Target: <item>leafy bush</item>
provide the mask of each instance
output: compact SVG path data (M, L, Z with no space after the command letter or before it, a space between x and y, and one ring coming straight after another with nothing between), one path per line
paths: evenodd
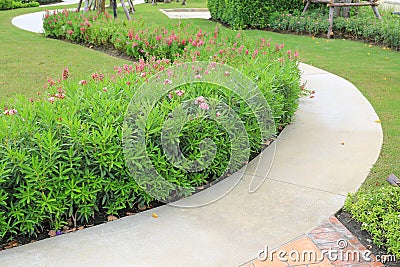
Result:
M343 37L355 39L360 39L377 43L399 50L400 48L400 36L398 33L400 29L400 16L382 13L382 20L377 20L370 9L364 9L360 8L358 14L349 18L345 18L339 17L334 19L333 30L335 37ZM276 13L271 16L267 26L268 29L281 32L291 32L301 34L308 34L325 36L329 25L328 16L327 12L315 11L309 11L304 16L297 12L291 13L286 12L282 13Z
M68 219L77 222L86 222L98 211L115 214L124 209L139 205L146 205L153 200L136 182L127 169L122 149L122 129L125 112L130 100L137 90L150 76L174 64L180 64L185 61L208 60L225 63L236 67L257 83L271 107L277 125L288 124L297 107L300 91L297 63L297 52L285 51L283 45L272 46L264 39L247 43L239 36L222 36L217 29L211 33L179 24L174 30L168 29L144 28L144 22L140 20L129 23L125 21L117 22L104 16L90 14L86 17L79 13L64 12L45 16L46 35L98 45L113 46L139 58L134 64L115 68L116 73L110 77L95 72L90 79L74 84L70 82L68 69L64 70L62 77L58 80L48 79L48 91L29 101L21 97L5 105L4 112L0 119L0 160L0 238L10 238L17 234L35 235L37 229L48 223L54 229L61 229ZM172 96L165 95L149 114L150 119L145 122L148 133L146 140L146 150L155 168L168 180L185 187L202 185L214 181L224 172L229 160L230 139L216 122L195 117L183 127L180 138L181 148L186 157L193 159L199 158L198 142L207 138L212 139L218 148L216 158L207 170L197 173L187 173L175 168L164 154L160 139L160 126L174 107L186 100L211 97L225 102L239 114L248 132L251 154L259 153L263 145L251 111L240 98L215 85L201 84L186 84L176 88L185 93L169 92ZM235 171L244 162L238 162L230 172ZM171 60L159 58L155 55L170 56ZM214 108L210 100L209 109ZM146 175L141 172L134 175Z
M39 3L35 1L24 2L14 1L13 2L13 7L12 7L13 9L20 8L37 7L39 6Z
M264 28L267 26L270 15L275 12L280 12L284 11L291 12L295 10L301 10L304 6L303 0L282 0L284 1L264 0L208 0L207 4L213 19L229 25L234 29L255 28Z
M54 3L58 3L62 1L59 0L38 0L37 3L38 1L40 5L45 5Z
M11 0L0 0L0 10L4 10L11 9L13 5L13 1Z
M388 252L393 254L397 257L400 257L400 188L392 187L384 187L380 188L374 188L367 191L360 191L354 194L350 194L346 200L344 209L350 213L357 221L362 222L362 229L366 230L372 235L374 243L380 246L384 245L388 248Z
M4 0L0 0L0 10L14 9L21 8L34 7L38 7L39 5L39 3L35 1L28 1L26 2L22 1Z

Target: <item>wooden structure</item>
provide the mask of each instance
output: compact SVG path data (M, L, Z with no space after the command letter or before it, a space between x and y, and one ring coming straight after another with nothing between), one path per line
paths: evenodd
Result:
M87 11L92 9L93 7L93 10L99 10L99 12L105 12L105 1L107 0L85 0L84 12L88 12ZM128 20L132 20L131 19L130 13L134 14L135 10L132 0L127 0L129 7L129 11L125 5L125 4L124 0L120 0L121 4L121 5ZM110 0L110 4L113 8L114 19L115 18L117 18L117 14L116 10L117 8L117 0ZM81 5L82 7L82 1L84 0L79 0L77 11L80 11Z
M376 0L368 0L364 2L349 2L342 0L337 1L331 0L305 0L306 4L303 11L303 16L311 3L320 4L326 4L329 8L329 22L330 22L327 35L327 38L330 38L333 34L333 21L335 10L335 8L341 8L346 7L348 8L354 6L371 6L372 9L375 15L378 19L382 19L377 8L379 4Z

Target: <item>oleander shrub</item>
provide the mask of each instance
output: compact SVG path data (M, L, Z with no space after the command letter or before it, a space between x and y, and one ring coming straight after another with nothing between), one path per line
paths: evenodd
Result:
M230 26L235 29L254 28L264 28L268 25L269 17L275 12L284 12L282 11L292 12L295 10L301 10L304 6L303 0L284 0L280 1L268 0L208 0L207 4L211 14L212 19L219 21Z
M235 67L256 83L270 106L276 126L283 126L289 123L297 107L299 97L302 93L299 82L300 76L297 64L298 51L286 51L283 44L271 45L270 40L245 40L240 36L224 36L216 29L212 32L205 32L190 25L179 24L172 28L147 28L143 20L117 22L104 15L72 13L65 11L45 17L45 35L87 44L107 46L124 51L138 60L131 65L116 67L114 75L104 75L99 72L77 84L70 81L70 74L67 68L59 79L48 79L45 91L33 99L19 98L4 104L4 111L0 117L0 238L9 239L18 234L35 235L37 230L47 225L56 230L61 230L68 220L80 224L90 221L97 212L116 215L127 208L147 205L155 199L137 183L138 177L147 175L147 166L141 164L144 151L132 152L130 156L138 158L132 164L138 163L141 171L131 174L125 161L122 138L124 116L131 99L140 87L153 75L172 66L199 60L226 64ZM146 152L153 166L166 180L190 190L217 181L219 177L233 172L246 163L233 157L228 152L232 147L231 138L216 120L225 116L225 110L215 110L214 100L220 100L239 115L248 135L249 153L254 157L264 146L256 120L250 108L241 97L218 85L205 83L193 83L180 85L164 95L154 95L161 100L151 110L147 119L139 126L146 130ZM200 172L186 172L171 164L162 147L162 125L176 107L186 100L199 112L212 112L214 120L193 116L182 128L179 137L181 151L186 158L195 160L211 150L201 150L201 140L210 139L215 145L216 153L208 168ZM147 110L146 105L139 102L141 110ZM152 190L162 190L156 182ZM234 164L227 168L231 159ZM141 117L141 112L134 115Z
M368 191L361 191L349 195L345 203L344 209L350 213L354 219L362 223L361 228L369 232L373 238L373 242L379 246L385 246L388 250L388 252L399 258L400 256L400 188L399 187L386 186L386 187L368 189Z

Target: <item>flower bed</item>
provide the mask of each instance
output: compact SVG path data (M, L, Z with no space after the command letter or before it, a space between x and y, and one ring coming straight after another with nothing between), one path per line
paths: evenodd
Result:
M89 221L99 211L115 215L126 208L147 206L154 198L143 189L132 176L126 165L122 143L124 115L130 101L140 86L148 81L154 74L185 62L199 60L226 64L237 68L255 82L270 106L277 129L289 123L298 105L298 99L302 92L299 82L300 76L297 66L298 51L285 51L283 44L271 45L269 40L246 41L240 36L223 36L216 27L215 32L206 32L188 25L177 24L173 29L146 28L143 20L136 20L131 23L114 21L107 15L72 13L65 10L61 13L45 16L45 35L52 37L93 45L109 46L124 52L138 60L131 65L115 67L115 74L110 76L96 73L77 84L69 81L69 69L65 69L59 79L48 79L46 86L47 90L33 99L18 98L6 104L0 119L0 162L0 238L8 239L20 234L33 235L46 224L50 224L51 229L62 231L64 225L71 221L75 224ZM223 109L216 110L213 99L225 103L229 109L235 111L248 133L249 153L253 156L260 152L264 145L255 115L241 95L234 94L227 88L208 83L192 83L181 85L160 96L160 101L153 107L144 123L146 131L146 152L155 168L167 180L186 188L197 187L217 181L219 177L235 171L246 162L236 162L231 169L227 169L231 158L232 139L218 121L226 115ZM171 165L162 148L162 125L174 109L186 101L200 114L212 112L213 120L194 115L182 128L179 138L182 152L186 158L194 160L201 158L201 140L210 139L215 143L216 153L208 168L198 172L188 172ZM164 80L166 86L174 83L174 78ZM141 166L144 172L136 175L145 175L146 166Z

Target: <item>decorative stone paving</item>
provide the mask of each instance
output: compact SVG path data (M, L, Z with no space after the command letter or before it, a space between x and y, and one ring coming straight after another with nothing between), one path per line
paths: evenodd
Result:
M296 266L335 267L368 267L385 266L375 259L377 258L364 246L360 242L335 216L332 216L317 227L307 233L280 247L266 252L266 248L257 258L241 267L292 267ZM278 256L281 251L286 255L281 254L281 258L286 261L279 260Z

